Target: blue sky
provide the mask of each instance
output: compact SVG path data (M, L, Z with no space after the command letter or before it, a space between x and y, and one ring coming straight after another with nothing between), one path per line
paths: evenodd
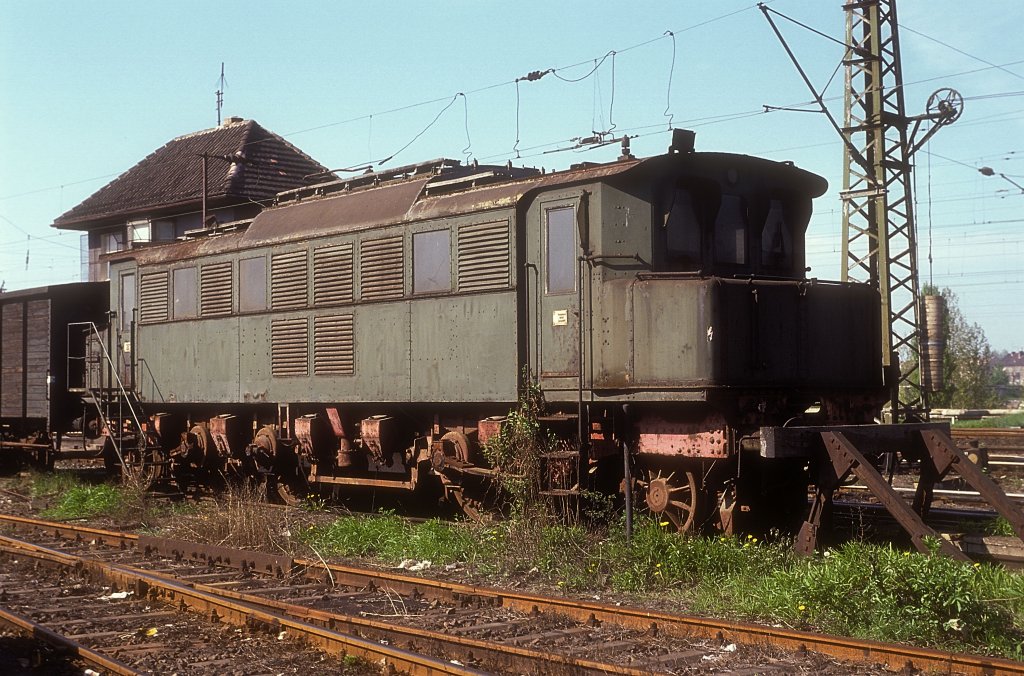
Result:
M639 135L632 143L637 156L662 153L669 143L668 122L697 131L697 149L738 152L789 160L829 178L830 191L818 200L807 240L813 277L838 279L840 267L842 145L822 115L762 111L762 105L789 106L808 102L809 94L762 15L751 1L629 2L235 2L60 2L0 0L0 278L8 290L78 279L78 235L50 229L52 221L171 138L216 124L215 93L221 61L226 64L225 114L254 119L334 169L393 155L440 115L427 131L388 164L394 166L442 156L507 162L558 169L575 162L614 160L617 146L581 152L563 149L597 129ZM1024 216L1024 137L1024 48L1015 33L1024 22L1024 3L1014 0L973 3L929 0L899 0L907 113L923 113L928 96L939 87L954 87L968 100L961 120L941 130L916 157L921 279L954 289L969 320L980 323L995 349L1024 349ZM781 27L817 86L825 86L842 55L839 46L785 22ZM845 26L841 1L774 0L769 6L841 40ZM842 72L826 91L833 112L842 116ZM520 82L517 114L515 78L550 67L562 69L536 82Z

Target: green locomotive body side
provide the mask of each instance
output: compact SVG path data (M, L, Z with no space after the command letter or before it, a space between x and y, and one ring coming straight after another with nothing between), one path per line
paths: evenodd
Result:
M516 400L521 372L533 373L551 402L598 401L704 401L712 390L767 389L877 391L883 383L877 347L877 293L865 286L804 280L803 239L812 197L823 189L823 181L790 165L736 155L691 153L628 161L447 192L431 189L437 178L415 178L362 190L297 200L265 211L245 230L128 252L111 264L111 307L138 314L134 347L138 389L146 401L214 403L443 403L510 404ZM763 233L765 220L785 221L780 260ZM138 308L124 307L122 285L135 284ZM721 223L727 210L745 223Z

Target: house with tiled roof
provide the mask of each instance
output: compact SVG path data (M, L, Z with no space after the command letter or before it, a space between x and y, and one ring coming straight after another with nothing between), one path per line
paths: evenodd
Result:
M1009 385L1018 386L1024 385L1024 351L1013 351L994 359L994 365L1002 370L1006 373Z
M267 130L254 121L233 117L217 127L180 136L168 142L76 206L54 220L53 228L83 231L83 279L98 281L107 279L107 264L100 259L102 254L182 237L187 232L251 219L280 192L331 178L327 169L280 136Z

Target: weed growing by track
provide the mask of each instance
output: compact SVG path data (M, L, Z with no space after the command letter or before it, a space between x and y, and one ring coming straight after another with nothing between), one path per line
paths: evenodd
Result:
M538 519L547 520L546 502L540 499L542 464L542 455L555 449L556 441L553 435L544 433L538 420L545 410L545 403L542 390L525 371L522 376L522 391L516 408L509 412L498 434L489 440L482 450L486 459L497 472L497 482L507 498L513 524L532 522Z
M786 540L766 543L753 538L695 538L670 533L651 520L640 519L629 547L619 526L598 534L579 526L548 526L538 530L530 543L523 545L524 532L507 522L488 524L458 524L436 521L416 524L389 514L378 517L350 517L300 531L297 536L322 556L373 557L390 566L407 559L429 560L434 567L458 563L472 574L524 578L577 593L660 595L692 612L726 618L755 620L877 640L903 642L969 652L982 652L1020 659L1024 654L1024 577L997 566L964 564L943 557L904 552L889 547L853 542L812 557L797 557Z
M291 538L294 520L309 512L292 512L266 502L266 489L264 485L231 484L216 500L195 505L190 509L181 511L178 517L162 531L164 535L201 542L209 542L238 548L292 553Z
M34 498L49 498L53 500L52 506L41 512L41 517L59 520L68 520L101 517L118 518L139 513L143 501L140 492L109 484L85 484L67 475L39 475L33 483L32 494Z

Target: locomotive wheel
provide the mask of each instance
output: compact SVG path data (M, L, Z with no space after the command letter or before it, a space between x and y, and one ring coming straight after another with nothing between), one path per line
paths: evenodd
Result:
M455 459L461 462L470 463L474 461L471 443L466 434L460 432L452 431L442 436L442 441L449 441L454 448L455 454Z
M299 505L309 492L308 475L308 468L304 468L293 449L278 442L276 430L273 426L268 425L261 428L256 434L252 444L260 449L264 462L270 461L267 469L258 464L261 474L268 469L266 492L267 499L289 505Z
M310 494L311 489L307 479L308 475L308 470L296 455L291 448L278 451L275 461L275 473L273 485L276 497L284 504L293 506L301 503L306 496Z
M696 514L702 508L697 476L692 470L677 474L673 473L666 477L661 477L660 473L642 484L646 489L645 501L651 512L670 523L680 532L691 532L695 530Z
M147 433L139 437L138 444L130 448L126 448L123 455L125 466L122 472L122 482L142 490L147 490L163 475L163 457L160 449L159 440L151 433Z
M193 426L189 431L187 441L188 447L185 458L189 464L197 468L201 468L205 465L212 454L216 454L215 444L207 426L205 423L200 423Z

